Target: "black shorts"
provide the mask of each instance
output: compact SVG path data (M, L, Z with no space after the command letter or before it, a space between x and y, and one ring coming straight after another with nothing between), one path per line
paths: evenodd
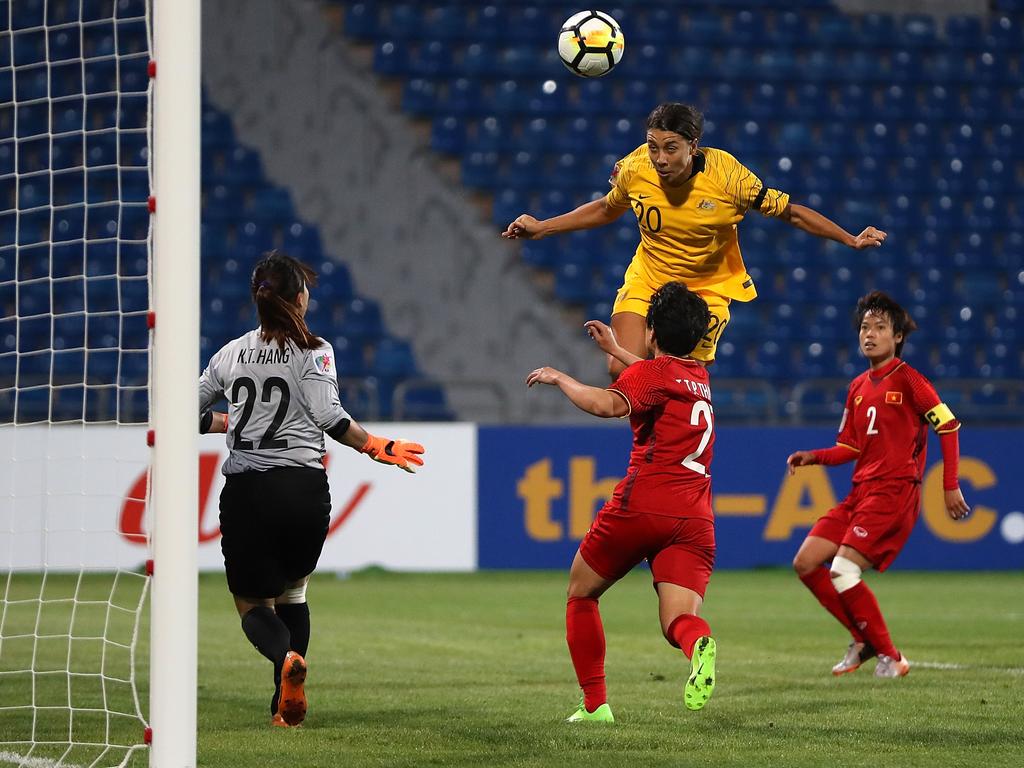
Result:
M282 467L266 471L250 471L226 476L220 499L221 544L229 589L237 597L266 599L281 596L288 584L308 575L315 569L328 532L331 506L327 475L325 470L305 467Z

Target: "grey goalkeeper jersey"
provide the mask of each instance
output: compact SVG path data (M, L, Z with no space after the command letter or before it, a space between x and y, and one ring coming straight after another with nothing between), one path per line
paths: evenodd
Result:
M264 342L258 328L228 343L213 356L199 379L199 410L203 414L223 395L229 402L229 426L226 438L229 454L221 470L227 475L286 466L322 467L322 458L325 452L324 432L350 417L340 403L333 349L326 341L317 349L301 350L289 340L283 350L274 342Z

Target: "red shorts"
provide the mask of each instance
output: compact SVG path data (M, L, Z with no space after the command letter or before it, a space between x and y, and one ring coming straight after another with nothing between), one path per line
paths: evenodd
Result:
M837 506L820 518L811 529L809 535L824 538L838 545L846 545L859 552L880 572L886 570L900 552L909 537L920 511L920 484L907 480L856 483L849 495Z
M707 518L682 518L629 511L607 504L601 510L579 546L580 553L588 565L604 579L619 580L644 559L649 561L654 583L664 582L678 585L699 593L703 598L712 570L715 552L714 522Z

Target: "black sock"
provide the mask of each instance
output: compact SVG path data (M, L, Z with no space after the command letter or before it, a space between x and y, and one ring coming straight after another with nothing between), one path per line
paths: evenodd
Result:
M287 626L277 615L274 610L268 607L261 606L252 609L246 613L241 622L243 631L254 647L274 664L275 690L279 691L282 667L290 645L290 633ZM276 711L277 691L270 707L272 714Z
M297 604L291 603L282 603L275 606L276 614L287 627L290 632L291 639L290 644L290 649L303 656L307 654L310 635L310 614L307 602Z

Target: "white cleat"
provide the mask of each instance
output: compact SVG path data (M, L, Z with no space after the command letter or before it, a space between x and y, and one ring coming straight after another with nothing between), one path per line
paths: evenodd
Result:
M885 678L893 678L906 676L910 670L910 662L906 657L901 655L900 659L894 659L885 655L880 655L874 673L876 677Z
M850 644L842 660L832 667L832 675L838 676L856 671L864 662L873 657L875 653L871 646L861 642L853 641Z

